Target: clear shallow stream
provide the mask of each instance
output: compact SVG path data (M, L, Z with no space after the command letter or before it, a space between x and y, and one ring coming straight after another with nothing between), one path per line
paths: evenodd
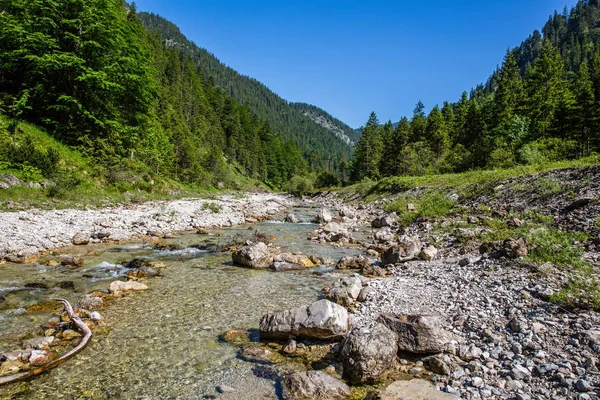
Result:
M0 389L0 398L41 399L200 399L207 395L216 395L215 387L222 384L236 388L235 392L217 396L223 399L278 399L277 384L266 368L238 359L236 347L219 341L218 336L230 329L257 328L260 317L266 312L304 305L316 300L323 286L336 278L335 274L318 277L313 275L314 270L280 273L232 267L230 254L197 250L207 246L252 238L255 230L275 237L274 245L306 254L337 259L345 255L355 255L358 251L314 244L306 238L316 225L266 222L257 225L228 228L211 232L210 237L193 234L182 235L167 241L181 244L187 249L175 252L158 251L142 243L84 246L65 249L61 253L84 257L85 266L74 270L38 265L0 264L0 332L0 352L18 349L24 332L31 332L46 322L51 314L24 312L27 307L53 297L63 297L73 302L92 290L107 289L111 281L124 277L126 270L121 265L134 258L146 258L162 262L167 266L164 276L148 280L150 290L133 294L111 301L101 312L107 329L97 329L90 346L72 360L26 383L10 385ZM310 220L316 210L295 209L302 220ZM27 283L44 283L49 289L24 288ZM98 251L98 256L84 256L90 250ZM76 289L68 288L67 281L73 282Z

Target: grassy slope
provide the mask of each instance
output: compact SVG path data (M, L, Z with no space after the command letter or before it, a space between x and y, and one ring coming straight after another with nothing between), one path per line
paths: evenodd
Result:
M546 263L550 263L561 271L568 272L569 280L551 299L556 302L567 305L600 308L600 274L584 256L584 243L591 239L589 232L567 232L556 226L551 215L531 210L500 216L485 204L480 204L475 208L465 206L463 201L481 196L494 197L494 188L507 179L568 168L575 168L598 165L600 160L597 156L583 159L542 165L516 167L511 169L483 171L473 171L464 173L417 177L391 177L377 182L367 181L339 190L339 194L345 198L356 199L358 194L365 201L377 201L389 212L396 212L400 223L406 226L417 222L419 218L428 218L434 224L433 238L453 230L460 245L471 249L476 248L482 243L524 237L530 250L529 255L522 261L537 265L543 272ZM550 198L563 192L560 182L541 177L528 190L535 192L538 196ZM456 233L460 228L483 229L480 233L463 237ZM484 215L489 218L477 223L466 223L468 216ZM522 225L517 227L510 222L514 217L522 220ZM521 190L519 180L515 180L511 185L515 191ZM461 200L452 199L451 194L457 194Z
M0 145L14 141L19 143L27 136L31 137L37 147L45 149L53 148L59 151L60 157L60 165L67 173L80 179L81 184L74 189L63 194L59 198L49 196L48 189L19 186L4 190L0 190L0 210L28 209L33 207L46 209L53 208L78 208L107 206L112 204L135 203L153 200L192 197L213 197L223 192L213 188L191 187L169 179L163 179L151 187L140 187L134 182L117 182L113 184L108 184L102 173L101 169L95 163L94 159L88 158L74 148L65 145L50 135L43 129L27 123L20 123L16 137L11 137L7 132L8 119L0 113ZM10 174L16 176L25 182L44 182L45 178L30 168L3 162L0 155L0 174ZM238 176L240 190L267 190L264 186L256 181L243 176Z

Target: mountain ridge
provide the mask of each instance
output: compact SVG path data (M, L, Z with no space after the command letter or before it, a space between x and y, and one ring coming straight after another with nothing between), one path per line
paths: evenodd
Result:
M341 136L320 124L296 109L291 102L278 95L257 79L244 75L222 62L212 53L189 40L174 23L154 13L138 12L139 18L147 29L158 34L168 48L177 48L192 58L195 64L204 74L207 79L211 80L228 94L250 110L259 117L268 121L275 132L279 133L287 140L292 140L303 152L310 161L313 167L323 167L332 155L335 168L343 156L349 159L353 151L353 146ZM322 114L328 114L322 109Z

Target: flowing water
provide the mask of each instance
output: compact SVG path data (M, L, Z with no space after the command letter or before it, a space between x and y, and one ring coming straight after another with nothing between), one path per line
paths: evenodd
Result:
M225 384L237 390L222 397L233 399L278 399L277 380L259 365L238 359L236 347L219 341L218 337L227 330L257 328L261 315L267 312L308 304L317 299L323 286L336 278L335 273L316 276L314 270L280 273L232 267L230 254L209 251L212 245L251 239L256 230L275 237L274 245L311 255L336 259L344 255L354 255L358 251L315 244L306 239L315 225L266 222L261 224L223 229L206 236L187 234L168 240L185 246L185 250L171 252L153 250L151 246L141 243L125 245L94 245L65 249L63 253L84 257L86 265L74 270L58 267L4 264L0 268L0 351L8 351L20 348L20 341L47 321L51 313L26 311L27 307L53 297L63 297L73 302L92 290L106 289L112 280L124 277L126 270L121 265L134 258L145 258L159 261L167 265L164 276L148 280L149 290L112 300L101 312L106 327L97 329L89 347L68 362L28 382L0 388L0 398L47 399L190 399L211 398L217 385ZM309 220L315 210L295 209L299 217ZM91 249L98 252L96 256L85 256Z

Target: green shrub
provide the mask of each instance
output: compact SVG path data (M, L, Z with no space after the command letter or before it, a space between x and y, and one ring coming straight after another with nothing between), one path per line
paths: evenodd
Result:
M326 188L338 186L340 185L340 181L338 177L334 174L329 172L324 171L319 173L315 181L314 187L319 188Z
M525 164L530 165L542 164L550 162L555 162L573 158L577 155L577 143L572 140L568 140L557 138L544 138L528 143L521 148L518 153L520 161Z
M202 210L205 211L210 211L213 213L218 213L222 211L222 207L219 203L211 202L204 202L202 205Z
M309 177L294 175L286 187L287 192L294 195L298 196L312 193L314 189L312 180Z

